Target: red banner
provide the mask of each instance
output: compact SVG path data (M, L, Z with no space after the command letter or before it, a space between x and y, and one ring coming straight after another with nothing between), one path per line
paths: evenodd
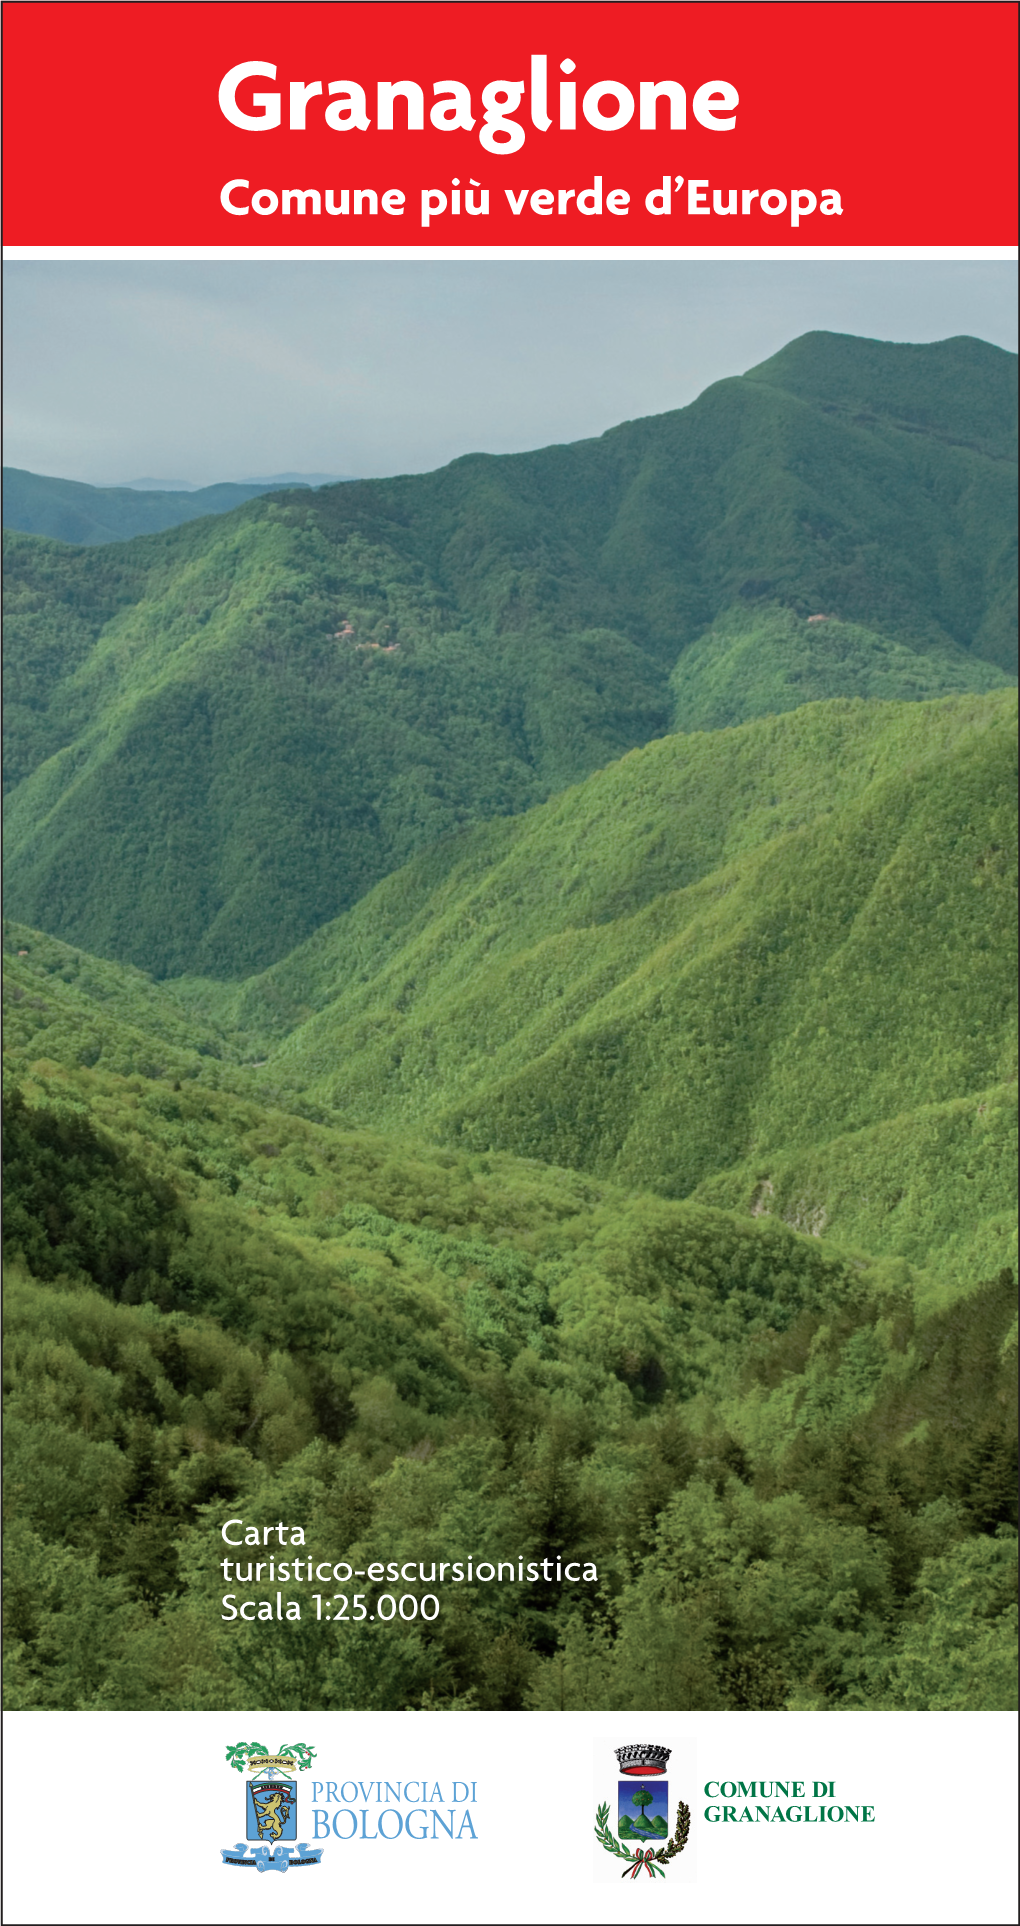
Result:
M6 8L6 244L16 246L718 246L1004 246L1015 241L1015 7L1001 4L35 4L14 0Z

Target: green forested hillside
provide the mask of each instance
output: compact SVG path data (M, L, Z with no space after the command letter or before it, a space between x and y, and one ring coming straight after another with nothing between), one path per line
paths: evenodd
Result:
M1015 1701L1015 1295L1008 1269L924 1312L910 1266L842 1254L776 1223L651 1197L505 1156L449 1154L399 1139L332 1129L187 1078L127 1077L34 1055L30 1030L13 1046L5 1123L7 1292L7 1703L14 1707L342 1706L995 1708ZM296 1623L225 1623L221 1599L275 1597L275 1587L223 1580L222 1520L299 1522L314 1559L422 1563L423 1577L403 1580L404 1623L317 1624L306 1585L283 1585L303 1611ZM435 1560L538 1561L524 1583L444 1585L434 1621L406 1623L406 1601L436 1595ZM590 1564L588 1583L557 1584L555 1560ZM373 1609L388 1586L366 1584Z
M919 705L826 704L733 731L659 741L525 818L475 832L469 846L421 857L289 961L243 988L152 980L15 925L6 935L8 1355L8 1702L15 1706L329 1706L997 1708L1015 1703L1015 1086L1008 1079L1011 698L998 695ZM444 1589L433 1623L326 1627L305 1615L291 1625L224 1622L221 1599L266 1596L220 1577L223 1516L300 1521L317 1559L534 1561L550 1580ZM341 1078L357 1076L357 1113L401 1120L395 1135L333 1122ZM498 1148L527 1118L541 1152L590 1164L575 1172ZM593 1566L588 1585L556 1585L555 1560ZM416 1117L450 1148L407 1138ZM639 1063L640 1023L657 1026Z
M923 654L859 624L821 615L805 619L785 607L761 603L729 610L681 655L670 678L674 728L689 732L727 728L769 713L780 714L812 702L838 697L878 701L923 701L955 693L992 691L1006 680L995 666L974 656Z
M90 950L170 976L189 971L228 979L266 967L422 848L477 822L518 812L674 725L668 675L692 644L700 652L694 689L673 685L679 727L787 708L798 672L807 693L918 698L988 686L1015 670L1014 468L1010 432L1016 358L970 338L914 348L810 334L749 375L716 384L685 410L616 428L598 440L514 457L468 456L435 473L250 501L226 517L88 551L24 536L8 537L9 812L7 877L10 912ZM764 645L749 694L727 638L733 610L760 611ZM792 665L775 641L774 624L799 620Z
M100 487L5 466L3 473L3 527L81 545L121 541L199 518L225 513L256 495L270 492L272 484L225 482L194 490L141 489L132 487Z
M126 542L78 548L28 535L10 538L8 871L15 916L4 928L7 1703L14 1707L993 1709L1016 1705L1016 696L1010 682L1014 359L968 339L918 349L815 334L681 411L568 448L458 462L437 474L252 501L226 516ZM318 1619L308 1575L223 1574L225 1518L264 1529L286 1520L373 1616ZM258 1623L231 1618L223 1597L266 1603Z
M8 1024L7 1041L15 1048L32 1046L33 1054L77 1066L98 1064L121 1075L218 1078L262 1054L254 1041L216 1021L202 1019L175 993L174 986L160 983L135 968L91 956L37 930L5 920L3 931L5 1010Z
M770 359L749 371L746 378L775 386L805 401L869 426L884 422L1003 458L1017 459L1016 362L1012 363L1012 385L1000 352L965 336L918 348L915 344L882 342L854 336L818 331L794 340Z
M1016 697L1007 693L924 704L825 703L715 734L669 737L647 746L530 813L418 858L281 964L232 993L183 982L177 994L242 1035L265 1039L256 1087L311 1096L342 1119L424 1130L476 1150L493 1146L684 1196L728 1170L726 1204L766 1208L782 1167L785 1204L807 1229L839 1213L844 1236L919 1258L932 1209L920 1146L947 1129L972 1176L944 1212L942 1238L970 1239L1012 1200L1011 1131L999 1128L999 1088L1015 1077ZM889 1174L878 1213L853 1201L872 1192L876 1160ZM904 1183L903 1156L917 1174Z

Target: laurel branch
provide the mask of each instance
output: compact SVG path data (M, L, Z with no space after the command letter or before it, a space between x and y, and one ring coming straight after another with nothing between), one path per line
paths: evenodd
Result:
M246 1760L266 1756L271 1750L259 1742L240 1742L226 1747L226 1763L241 1773L245 1769ZM293 1757L300 1771L308 1770L317 1755L315 1749L303 1744L292 1744L278 1748L278 1756Z
M690 1807L681 1800L678 1805L676 1827L673 1837L667 1846L653 1853L650 1848L639 1848L635 1854L613 1834L608 1824L609 1806L606 1802L597 1808L595 1833L600 1843L606 1851L627 1862L621 1877L636 1877L643 1866L651 1876L665 1877L664 1867L686 1847L690 1830Z

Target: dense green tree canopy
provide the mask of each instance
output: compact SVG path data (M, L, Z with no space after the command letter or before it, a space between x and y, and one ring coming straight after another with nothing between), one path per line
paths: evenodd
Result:
M8 1703L14 1706L377 1706L989 1707L1009 1705L1015 1650L1015 1292L1009 1268L987 1282L923 1266L853 1253L779 1221L661 1198L498 1152L447 1151L321 1121L254 1097L235 1031L206 1032L204 1053L174 1037L163 993L122 971L132 1022L117 1018L112 967L15 930L8 1042L12 1080L6 1118ZM300 1522L318 1558L434 1563L445 1558L591 1563L599 1576L584 1588L538 1581L446 1590L431 1624L330 1627L302 1622L242 1627L223 1620L220 1523L227 1516Z

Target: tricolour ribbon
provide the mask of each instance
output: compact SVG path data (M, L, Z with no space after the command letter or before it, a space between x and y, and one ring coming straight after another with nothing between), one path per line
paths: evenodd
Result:
M650 1876L654 1877L660 1869L654 1864L654 1851L650 1846L645 1849L638 1848L633 1865L626 1868L622 1877L636 1878L643 1865Z

